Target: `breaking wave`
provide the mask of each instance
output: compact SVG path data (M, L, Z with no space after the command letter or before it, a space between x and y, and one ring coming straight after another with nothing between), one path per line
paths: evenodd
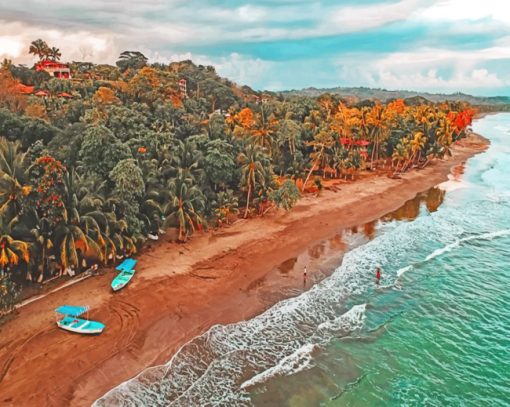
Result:
M510 235L510 229L479 233L500 224L501 205L508 205L507 201L484 201L463 203L462 212L453 206L431 214L425 214L412 222L398 221L382 224L377 237L345 254L342 264L327 278L299 296L281 301L253 319L229 325L217 325L184 345L167 364L147 369L134 378L113 389L95 402L93 406L130 406L251 405L250 391L255 387L264 385L270 378L293 375L313 367L315 355L336 338L344 338L363 330L373 296L387 294L377 290L374 272L376 266L381 265L383 272L381 283L386 287L394 286L404 274L469 242L486 241ZM485 216L474 216L481 213Z

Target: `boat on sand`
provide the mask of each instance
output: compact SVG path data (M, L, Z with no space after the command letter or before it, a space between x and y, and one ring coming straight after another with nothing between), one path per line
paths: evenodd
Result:
M129 282L132 278L135 273L134 267L138 261L130 258L123 261L120 265L116 267L116 270L121 272L112 280L111 286L113 291L117 291L125 287Z
M81 318L77 318L81 315L88 312L89 308L88 306L77 306L64 305L54 310L65 317L57 321L57 325L62 329L77 333L86 334L100 334L106 326L99 322Z

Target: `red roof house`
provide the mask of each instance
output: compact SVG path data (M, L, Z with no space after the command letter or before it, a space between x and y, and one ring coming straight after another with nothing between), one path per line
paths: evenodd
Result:
M37 63L35 67L37 71L44 71L54 77L62 79L71 79L71 74L70 69L68 64L61 63L56 61L43 60Z

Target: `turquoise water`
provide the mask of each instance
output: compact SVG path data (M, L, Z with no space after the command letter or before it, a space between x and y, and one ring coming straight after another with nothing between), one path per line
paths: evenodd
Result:
M217 326L184 346L166 365L148 369L136 378L115 389L96 402L97 406L124 405L192 406L197 405L332 406L509 406L510 399L510 114L485 117L474 124L474 130L488 137L492 144L488 151L469 160L461 183L448 182L444 201L437 211L430 212L424 204L414 221L387 221L378 223L375 238L349 252L331 276L299 296L281 302L252 320L226 326ZM379 263L384 273L379 286L375 284L373 270ZM346 233L344 240L356 238Z

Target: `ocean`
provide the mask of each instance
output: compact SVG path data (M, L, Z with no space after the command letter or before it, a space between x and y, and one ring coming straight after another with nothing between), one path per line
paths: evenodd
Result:
M358 233L346 232L342 238L353 247L331 275L302 294L280 302L253 319L225 326L218 325L186 344L167 364L147 369L135 378L120 385L95 402L95 406L421 406L510 406L510 114L497 114L475 121L472 129L490 139L491 145L487 151L470 159L460 181L451 181L433 190L419 201L411 221L405 216L388 216L376 223L373 235L362 244L354 244ZM379 286L375 281L374 270L379 264L383 270Z

